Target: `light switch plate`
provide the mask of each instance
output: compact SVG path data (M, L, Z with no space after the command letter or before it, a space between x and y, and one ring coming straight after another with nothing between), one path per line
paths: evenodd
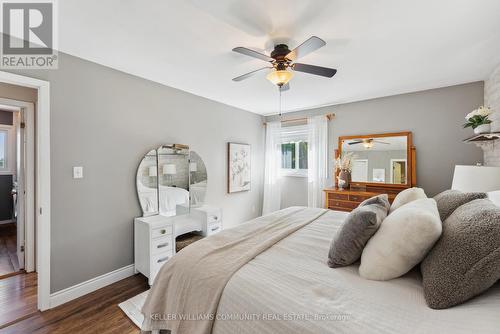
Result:
M73 167L73 177L74 179L78 179L83 178L83 167L79 166L75 166L77 167Z

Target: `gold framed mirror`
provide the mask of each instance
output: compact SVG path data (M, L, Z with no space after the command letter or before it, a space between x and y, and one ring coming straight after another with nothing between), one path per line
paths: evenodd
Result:
M336 158L350 153L352 163L351 170L351 186L365 186L381 188L394 188L399 189L410 188L416 184L416 151L413 145L412 136L412 132L397 132L393 133L373 134L340 136L336 153ZM338 176L338 170L334 175ZM336 176L336 186L338 181Z

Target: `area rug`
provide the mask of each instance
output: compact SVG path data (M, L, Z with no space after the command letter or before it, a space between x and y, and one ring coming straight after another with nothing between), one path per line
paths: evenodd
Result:
M141 328L143 321L144 317L140 310L141 310L144 303L149 292L148 290L127 300L123 302L118 305L137 327Z

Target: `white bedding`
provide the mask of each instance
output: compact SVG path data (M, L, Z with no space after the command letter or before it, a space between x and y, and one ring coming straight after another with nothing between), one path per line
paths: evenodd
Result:
M235 273L226 286L220 301L213 330L213 334L288 333L482 333L500 333L500 282L486 293L464 304L445 310L433 310L426 305L423 294L420 274L415 270L400 278L384 282L366 280L358 276L358 265L331 270L326 264L330 242L343 221L345 213L330 211L314 222L289 236L255 258ZM303 319L316 315L329 317L334 320ZM236 320L220 320L220 317L237 316ZM250 318L261 320L251 322Z

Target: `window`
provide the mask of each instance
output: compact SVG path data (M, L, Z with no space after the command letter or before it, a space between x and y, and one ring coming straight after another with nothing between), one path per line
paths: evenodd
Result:
M15 148L14 127L6 125L0 125L0 174L10 174L14 173L16 164L15 163Z
M308 156L307 130L305 126L292 126L290 127L282 128L281 153L281 165L282 175L291 176L307 176L308 160L307 162Z

